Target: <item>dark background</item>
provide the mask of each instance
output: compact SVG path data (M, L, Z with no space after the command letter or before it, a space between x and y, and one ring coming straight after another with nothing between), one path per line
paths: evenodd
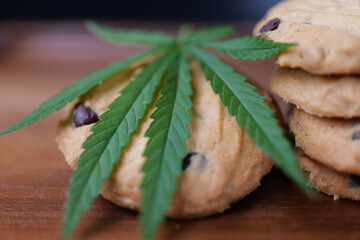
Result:
M128 0L124 1L120 0L116 1L112 0L100 0L96 1L90 0L87 1L83 0L34 0L30 1L18 0L1 0L0 19L12 20L15 19L74 19L91 18L114 19L135 19L170 20L256 20L263 16L268 9L280 0L183 0Z

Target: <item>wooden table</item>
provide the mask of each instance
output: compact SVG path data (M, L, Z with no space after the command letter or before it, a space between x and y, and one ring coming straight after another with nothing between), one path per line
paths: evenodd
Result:
M80 77L117 59L125 57L142 49L138 47L120 47L105 43L93 37L85 31L81 22L1 22L0 28L0 130L13 124L39 105L43 101ZM315 199L309 199L278 171L274 170L262 180L262 185L254 192L235 204L225 213L203 219L185 221L169 220L161 226L156 239L277 239L360 239L360 204L347 200L334 200L330 197L321 194ZM60 239L65 194L72 171L65 162L54 141L57 120L61 113L56 113L47 118L19 131L0 137L0 240L25 239ZM72 239L139 239L139 225L136 212L126 210L98 197L77 228ZM273 60L258 62L231 61L236 68L262 85L266 86L274 66ZM175 34L179 23L141 22L121 22L116 25L130 28L159 29ZM238 23L241 34L249 34L252 24L248 23ZM200 23L198 25L207 25L212 23Z

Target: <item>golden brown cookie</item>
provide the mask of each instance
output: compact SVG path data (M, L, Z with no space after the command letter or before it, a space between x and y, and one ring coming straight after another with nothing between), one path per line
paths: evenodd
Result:
M360 74L360 1L356 0L288 0L281 2L268 11L267 15L258 23L254 29L254 34L262 35L270 39L280 42L295 42L299 44L297 47L290 48L282 53L277 57L277 61L281 67L301 68L309 72L319 74L347 74L351 73Z
M360 176L356 175L352 175L347 173L339 172L316 161L307 156L302 150L298 149L296 153L300 168L304 171L305 175L309 181L316 189L334 197L334 199L343 198L348 198L354 200L360 200Z
M316 75L308 73L300 69L282 68L278 67L273 75L270 86L272 91L283 99L285 102L294 104L299 108L311 114L323 117L336 117L349 118L360 117L360 76L354 76L342 75L332 76Z
M229 116L228 111L222 105L218 96L214 94L209 83L205 79L202 73L195 64L192 64L192 78L193 98L192 123L189 125L191 136L187 141L187 148L188 154L183 161L184 170L179 179L178 191L173 195L171 207L167 213L168 216L179 218L188 218L204 216L224 211L230 203L243 197L259 186L261 178L271 170L273 164L245 133L237 124L235 118ZM83 126L76 128L72 122L72 113L76 103L81 102L99 116L106 111L107 106L118 96L118 92L131 80L135 71L140 71L139 69L129 68L95 88L80 99L69 105L65 116L59 123L57 135L57 142L69 165L73 168L82 151L81 145L90 134L90 129L93 124ZM107 199L121 206L138 210L140 205L141 192L139 188L143 175L140 170L145 160L142 155L148 139L143 137L146 130L152 121L149 117L154 107L146 113L144 120L140 122L138 130L133 136L129 144L124 150L119 163L115 168L111 176L104 184L100 193ZM273 107L272 100L266 93L261 91L261 94L267 97L269 106Z
M302 110L294 108L290 116L289 127L295 138L296 146L302 149L310 157L324 164L341 172L356 174L360 174L360 121L355 119L349 120L330 118L321 118L307 113Z

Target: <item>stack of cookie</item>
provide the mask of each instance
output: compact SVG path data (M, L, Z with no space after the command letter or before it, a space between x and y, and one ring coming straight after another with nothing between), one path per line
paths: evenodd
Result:
M254 33L279 42L295 42L299 45L282 53L277 57L277 61L280 66L274 74L271 83L272 91L294 106L290 114L289 127L295 138L299 164L312 185L335 198L344 197L360 201L360 65L360 0L288 0L280 3L269 11L263 20L261 20L255 28Z

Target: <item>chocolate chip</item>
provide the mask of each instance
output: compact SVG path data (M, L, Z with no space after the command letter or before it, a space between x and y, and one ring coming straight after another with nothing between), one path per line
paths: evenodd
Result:
M270 31L276 30L278 27L280 23L281 22L279 18L275 18L273 19L268 22L260 29L260 33L264 33Z
M191 162L191 157L197 153L189 153L183 158L182 165L182 169L184 170L188 168L190 166Z
M356 175L350 175L349 180L349 184L351 188L356 188L360 187L360 176Z
M354 134L353 132L352 139L353 140L360 140L360 132L355 132Z
M353 126L352 129L353 134L352 135L352 140L360 140L360 122L358 121L356 121Z
M88 125L96 122L99 120L97 115L93 110L81 103L80 103L76 105L73 114L73 122L75 126L76 127L80 127L84 125Z
M200 153L188 153L183 159L182 165L182 169L185 170L191 166L191 168L198 171L199 172L201 172L205 170L208 164L208 161L204 155Z

